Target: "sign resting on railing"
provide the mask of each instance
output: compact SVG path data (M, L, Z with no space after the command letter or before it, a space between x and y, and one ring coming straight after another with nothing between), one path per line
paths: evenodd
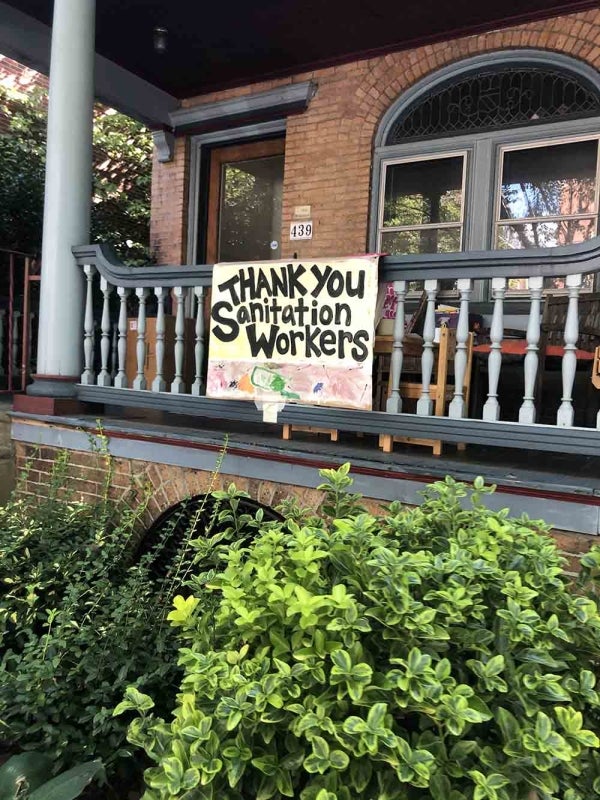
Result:
M213 278L207 395L215 398L244 399L268 403L293 402L370 410L372 402L372 367L377 289L377 256L326 260L257 262L252 264L228 263L215 265Z

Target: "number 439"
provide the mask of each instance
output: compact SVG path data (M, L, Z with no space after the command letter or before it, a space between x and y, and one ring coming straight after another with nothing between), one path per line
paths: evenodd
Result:
M313 228L312 221L308 221L304 222L292 222L290 229L290 240L305 240L312 239L312 232Z

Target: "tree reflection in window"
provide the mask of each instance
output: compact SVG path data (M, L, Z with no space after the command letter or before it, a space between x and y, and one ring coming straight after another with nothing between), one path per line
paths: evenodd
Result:
M597 189L598 139L585 140L553 145L506 150L502 158L502 178L499 202L499 217L496 224L496 247L503 249L549 248L580 243L596 235L598 210ZM564 278L551 278L546 281L547 288L560 289L566 288ZM528 281L522 279L512 279L509 283L511 290L526 290ZM587 275L587 283L593 279Z
M386 165L385 190L380 245L381 251L396 255L458 252L462 249L464 181L464 154L448 157L408 161ZM442 289L449 292L455 288L455 281L442 281ZM422 289L422 282L411 282L411 292Z
M224 164L222 170L219 224L219 261L269 260L275 254L270 243L281 238L281 190L283 178L284 156L274 156Z

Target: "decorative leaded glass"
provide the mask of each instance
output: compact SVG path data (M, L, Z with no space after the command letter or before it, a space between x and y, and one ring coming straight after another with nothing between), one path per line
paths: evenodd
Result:
M568 72L538 67L512 65L508 67L490 68L471 73L462 78L437 88L411 105L395 122L388 135L386 145L395 145L409 140L442 137L476 131L492 130L592 116L600 114L600 99L597 92L580 76Z

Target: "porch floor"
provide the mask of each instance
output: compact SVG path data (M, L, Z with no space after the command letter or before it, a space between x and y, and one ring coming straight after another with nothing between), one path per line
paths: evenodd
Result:
M375 436L366 434L362 437L340 430L338 442L331 442L327 435L294 431L292 440L283 440L280 425L253 425L250 431L247 424L228 420L206 419L166 413L107 408L102 420L108 435L176 442L183 446L205 445L212 449L220 449L228 435L228 449L272 454L274 461L284 459L292 463L298 458L315 462L315 467L349 461L354 465L371 465L381 471L412 475L421 480L435 479L449 475L461 480L470 481L479 475L485 476L487 482L507 486L547 489L583 495L600 495L600 455L596 457L472 445L460 452L452 444L445 444L442 456L433 456L429 447L396 443L393 453L387 454L380 450ZM37 417L45 421L79 426L87 429L96 427L97 414L86 414L75 417ZM13 419L27 418L31 415L15 413Z

